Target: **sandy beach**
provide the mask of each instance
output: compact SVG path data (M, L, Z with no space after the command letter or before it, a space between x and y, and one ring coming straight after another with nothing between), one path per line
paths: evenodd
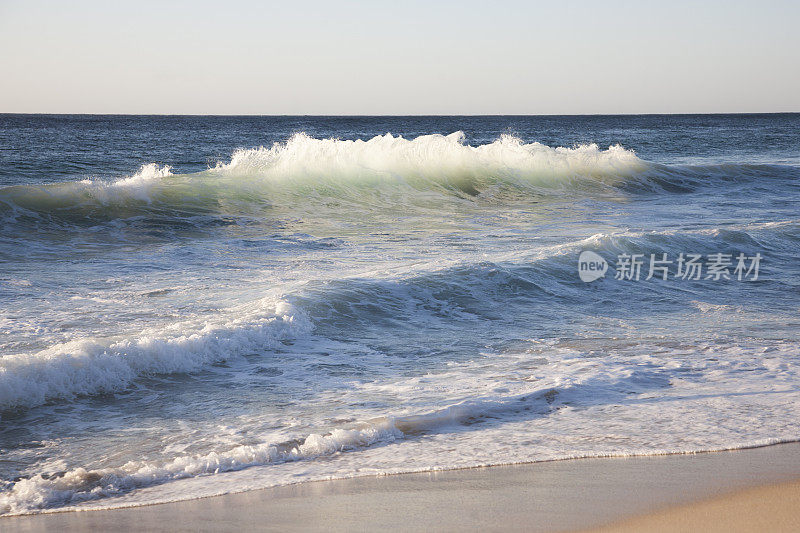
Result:
M0 524L4 532L131 530L156 531L313 530L468 530L571 531L602 527L601 531L749 530L756 529L787 530L797 526L800 515L800 442L744 450L686 455L586 459L306 483L210 498L125 509L58 513L4 518Z
M709 532L800 531L800 483L796 481L744 490L692 504L676 507L623 521L595 530L599 532L649 532L704 531Z

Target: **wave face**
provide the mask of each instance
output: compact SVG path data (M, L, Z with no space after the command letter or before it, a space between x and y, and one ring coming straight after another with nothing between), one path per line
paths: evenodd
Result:
M797 324L800 232L800 169L797 118L779 117L387 118L14 118L0 115L0 138L12 148L0 153L0 388L0 515L140 505L320 479L570 458L721 450L800 439L800 341ZM757 279L715 278L680 279L648 276L649 259L697 254L706 259L718 254L762 258ZM605 277L585 284L578 274L578 256L591 250L609 264ZM619 256L643 257L640 280L620 276Z
M425 135L410 140L388 134L367 140L315 139L301 132L268 148L236 150L228 163L219 163L205 172L176 176L170 166L145 165L133 176L110 181L90 179L46 186L12 186L0 190L0 208L5 218L40 217L87 222L130 217L145 214L184 217L209 213L236 214L274 203L330 197L369 201L382 192L436 192L446 195L477 195L499 185L521 188L566 188L572 181L613 183L650 168L632 152L616 145L602 151L596 144L553 148L537 143L527 143L508 135L488 144L477 146L465 145L462 131L448 135Z
M596 144L581 144L572 148L552 147L507 135L489 143L476 146L466 145L463 131L445 135L425 135L410 139L388 134L364 140L317 139L301 132L269 148L237 149L228 163L219 163L203 172L176 175L170 165L145 164L132 176L111 180L88 179L45 185L19 185L0 189L0 218L4 223L21 222L15 229L50 223L82 227L115 223L120 220L143 223L206 224L229 217L260 216L270 210L296 207L298 203L341 201L351 204L401 208L405 203L435 207L450 198L504 198L521 195L551 196L577 195L591 197L640 192L687 192L711 183L786 179L795 180L800 175L794 167L757 164L667 166L642 160L632 151L615 144L603 150Z

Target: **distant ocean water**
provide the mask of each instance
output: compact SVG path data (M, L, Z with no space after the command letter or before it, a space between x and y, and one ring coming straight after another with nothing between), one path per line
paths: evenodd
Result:
M579 457L734 449L800 439L800 114L767 115L475 117L215 117L0 115L0 514L138 505L321 479ZM578 257L589 250L608 264L605 277L582 282ZM684 273L690 256L703 268L697 279ZM663 259L667 278L650 266Z

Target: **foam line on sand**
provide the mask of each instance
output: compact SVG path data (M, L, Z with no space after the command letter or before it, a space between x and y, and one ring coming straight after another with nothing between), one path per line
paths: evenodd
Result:
M5 532L132 530L162 531L303 530L436 530L453 531L474 530L569 531L609 525L626 531L655 529L680 530L680 520L709 506L716 509L718 520L711 525L731 531L752 508L759 516L781 522L761 522L766 527L798 523L800 486L796 483L735 493L762 485L783 483L800 480L800 442L744 450L686 455L569 460L519 465L305 483L250 492L175 503L102 511L71 512L0 518L0 528ZM764 507L771 501L783 512L779 517ZM654 518L634 518L630 518L655 512ZM726 505L740 514L725 512ZM681 510L688 503L696 506ZM720 497L738 500L714 500Z

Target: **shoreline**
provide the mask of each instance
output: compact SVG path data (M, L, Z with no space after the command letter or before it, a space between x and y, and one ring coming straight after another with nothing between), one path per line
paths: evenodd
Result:
M680 506L701 506L716 498L741 498L739 491L800 480L800 443L794 442L734 450L689 454L573 459L512 465L307 482L206 498L115 509L56 512L0 518L3 531L144 529L151 531L216 531L222 529L262 528L315 530L376 529L490 529L538 531L566 531L596 528L611 524L609 531L627 527L641 515L679 513Z

